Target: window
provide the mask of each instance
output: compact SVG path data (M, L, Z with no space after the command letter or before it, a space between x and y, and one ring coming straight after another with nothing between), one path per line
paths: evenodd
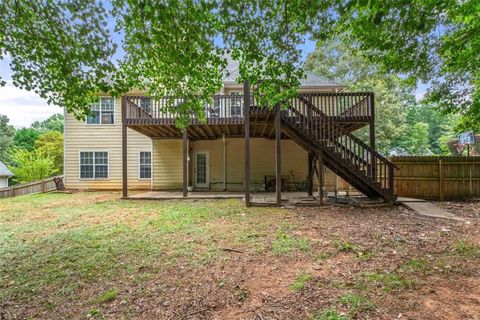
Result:
M139 155L139 178L142 179L150 179L151 177L151 152L149 151L141 151Z
M230 106L231 115L235 117L239 117L242 116L242 108L243 98L242 93L238 92L232 92L230 93L231 97L230 99L231 101L231 108Z
M108 178L108 152L104 151L98 152L89 151L87 152L80 152L80 179L103 179Z
M100 97L98 102L91 105L91 109L90 113L87 118L87 124L114 124L114 99L111 97Z
M151 113L152 109L151 107L152 103L151 102L151 98L147 97L142 97L140 100L140 108L147 113Z

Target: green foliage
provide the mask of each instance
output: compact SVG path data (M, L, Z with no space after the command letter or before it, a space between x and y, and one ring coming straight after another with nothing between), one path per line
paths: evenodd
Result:
M40 180L52 176L56 172L56 168L54 164L54 160L48 155L41 154L38 149L30 151L26 149L14 148L10 155L10 159L13 164L9 169L14 173L16 181L22 183Z
M414 124L408 129L406 139L407 150L412 154L417 155L426 155L430 153L430 151L428 148L428 139L429 127L428 123L419 122Z
M17 130L14 137L12 147L15 148L19 148L24 149L28 151L33 151L35 148L35 141L39 138L40 134L38 131L32 128L23 128L18 130Z
M319 42L315 51L308 56L305 64L305 68L329 78L343 81L349 91L371 91L375 92L376 118L376 135L377 149L384 154L388 154L393 150L401 151L410 154L444 154L448 153L446 142L455 135L455 128L458 117L453 115L445 115L436 107L430 104L416 102L414 96L414 86L408 81L390 73L385 73L379 62L373 62L364 56L368 53L351 45L347 36L343 34L334 40ZM356 134L365 141L368 141L368 129L364 128Z
M302 251L306 251L310 250L310 242L306 239L302 239L296 238L290 235L283 229L278 231L274 240L272 244L273 252L277 254L286 254L292 251L297 250Z
M445 114L441 112L436 108L430 105L422 103L409 106L407 109L407 116L406 123L407 129L404 136L398 142L398 146L403 149L415 154L415 149L422 153L445 154L449 153L447 142L452 138L457 136L455 127L457 126L459 115L451 114ZM414 130L426 130L423 128L413 128L418 123L424 123L428 125L427 141L423 140L424 145L423 149L417 145L414 147L411 145L412 137L415 133Z
M480 10L480 3L476 0L459 1L453 0L420 0L414 2L407 0L365 1L355 0L342 4L338 1L338 8L341 13L335 28L348 34L348 43L360 51L370 60L381 65L383 69L405 74L413 81L421 80L433 84L427 95L428 100L444 110L465 112L467 118L479 119L480 101L480 60L477 55L480 50L480 20L477 15Z
M347 294L340 297L340 303L343 305L347 306L349 309L349 316L353 316L358 312L366 311L370 310L374 308L374 305L367 296L361 295L351 294Z
M396 273L384 273L372 272L368 272L363 274L363 279L367 285L370 284L374 284L382 287L384 291L389 292L395 292L403 289L412 288L415 284L414 282L408 279L403 277Z
M63 162L64 140L63 133L59 131L50 131L41 135L35 142L36 147L36 151L38 155L44 158L51 158L53 162L55 169L52 174L59 174L63 172Z
M431 269L430 268L428 261L424 259L420 259L414 258L402 265L402 269L407 271L410 272L425 272Z
M58 113L51 116L45 120L41 121L35 121L30 127L42 133L50 132L51 131L57 131L63 133L64 129L64 117L63 115Z
M307 284L309 282L312 280L312 275L304 271L303 271L297 275L290 287L293 291L298 291L303 289Z
M28 182L63 173L63 150L64 146L63 133L63 116L58 114L43 121L33 123L31 128L23 128L16 131L10 126L8 126L8 120L5 116L0 117L0 126L3 126L5 130L0 131L0 157L4 153L3 158L15 175L12 179L13 183L23 182ZM9 147L3 151L3 146Z
M9 121L8 117L4 115L0 115L0 161L4 162L6 161L9 150L10 147L13 142L13 139L15 134L15 130L13 126L9 125Z
M480 258L480 245L470 244L464 241L465 240L459 240L455 245L454 251L459 254L465 256L475 258Z
M371 91L375 93L376 116L377 149L386 154L395 147L395 143L403 134L405 130L405 110L407 105L414 103L413 87L396 76L381 73L378 65L373 64L357 53L348 45L346 37L342 35L336 39L318 43L315 51L307 57L305 68L331 79L337 79L345 84L349 91ZM368 141L368 132L366 128L357 133L364 141Z
M79 115L88 112L88 106L95 98L99 91L110 91L109 79L115 70L112 58L116 46L112 43L107 24L108 13L103 5L103 1L68 0L62 1L49 1L5 0L0 3L0 10L2 17L0 21L0 29L3 33L0 37L0 58L8 55L13 73L12 78L13 85L29 90L33 90L41 97L47 100L51 104L66 107L68 111Z
M334 309L327 309L320 313L318 313L316 314L313 319L316 320L348 320L348 317L340 313Z
M1 3L2 19L0 23L0 29L6 31L0 41L0 56L9 56L12 61L14 85L35 91L50 102L63 107L79 116L85 115L89 103L100 90L116 95L134 87L148 89L150 95L157 97L162 96L183 97L184 101L175 109L180 112L178 126L185 125L188 114L195 113L203 117L202 107L221 86L221 79L225 69L227 53L239 62L239 82L247 80L256 85L257 100L272 106L295 93L303 73L300 67L301 53L299 46L305 42L305 36L316 26L321 26L323 30L330 26L331 15L328 6L318 2L285 1L281 2L271 0L253 1L176 1L164 3L113 0L109 11L105 10L102 1L55 1L39 4L35 2L6 0ZM112 43L114 38L123 45L121 56L115 64L116 46ZM107 22L108 16L116 17L112 26ZM175 108L172 99L165 108Z
M97 302L100 304L106 303L115 300L119 293L117 289L110 289L100 294L97 299Z
M356 247L348 241L337 240L334 242L337 248L340 252L354 252L356 251Z
M1 21L0 58L8 56L11 60L13 85L35 91L49 102L63 107L79 116L84 116L99 90L117 95L134 87L147 89L155 97L167 95L186 98L177 108L180 112L178 126L186 125L187 114L194 113L203 118L202 107L219 88L226 63L225 54L230 54L239 61L239 81L247 80L258 86L256 93L260 102L267 102L271 106L294 94L302 77L300 45L310 36L322 42L343 35L347 45L383 71L393 71L407 76L411 84L420 80L433 84L427 99L446 111L462 111L467 119L478 119L480 108L480 60L477 55L480 50L478 13L480 5L477 0L442 0L328 1L277 1L271 0L223 1L213 0L161 2L114 0L106 10L102 1L71 0L46 2L5 0L0 3ZM396 106L386 107L392 116L386 123L390 127L402 121L395 120ZM345 76L362 77L361 73L349 72L347 68L339 68L336 72ZM113 39L124 46L119 53ZM172 99L166 108L175 107ZM116 17L110 24L108 17ZM389 119L379 115L379 119Z
M241 302L245 301L248 296L248 291L245 289L238 286L237 285L234 289L234 295L237 300Z

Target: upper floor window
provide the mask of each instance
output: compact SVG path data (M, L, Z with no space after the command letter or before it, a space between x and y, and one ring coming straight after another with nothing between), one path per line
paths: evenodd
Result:
M230 110L231 116L238 117L242 116L243 93L238 91L232 91L231 93L230 91L231 99L231 103Z
M91 105L91 110L89 115L87 118L87 124L114 124L114 98L110 97L100 97L98 102Z
M140 108L147 113L151 113L152 111L152 102L150 97L142 97L140 100Z

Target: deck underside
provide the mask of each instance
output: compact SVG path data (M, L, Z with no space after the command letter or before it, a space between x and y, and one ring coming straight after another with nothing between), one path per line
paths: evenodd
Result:
M198 140L210 140L220 138L224 136L228 138L244 137L244 122L242 117L238 118L209 118L203 123L197 120L192 121L187 128L188 139L193 141ZM151 138L178 139L182 139L182 131L176 125L174 119L127 119L126 123L128 127ZM275 138L275 131L274 116L272 112L261 113L259 112L251 114L250 121L250 137L255 138L264 138L271 139ZM336 122L343 134L349 133L368 125L370 122L370 117L337 117ZM282 133L282 139L289 139L288 135Z

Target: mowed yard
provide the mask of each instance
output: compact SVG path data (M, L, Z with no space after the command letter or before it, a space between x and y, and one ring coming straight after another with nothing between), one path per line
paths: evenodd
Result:
M87 193L59 194L54 193L0 200L0 314L5 317L25 319L279 319L480 319L480 203L445 203L446 209L468 218L468 223L422 217L400 206L369 209L334 207L285 209L279 208L245 208L239 200L187 201L121 201L119 193Z

